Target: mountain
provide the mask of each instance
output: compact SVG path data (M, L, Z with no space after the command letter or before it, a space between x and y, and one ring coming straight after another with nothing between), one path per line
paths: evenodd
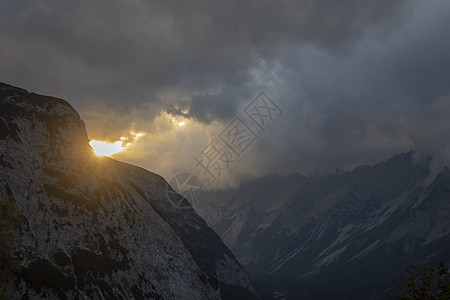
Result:
M20 265L20 273L16 279L17 288L6 291L12 299L235 299L257 299L249 276L217 235L180 195L175 193L162 177L140 168L105 157L96 157L89 145L85 127L77 112L64 100L35 94L4 84L0 84L0 195L3 202L11 198L20 213L20 223L17 229L11 228L17 239L17 245L13 250L12 256ZM174 197L182 201L183 205L174 205Z
M252 276L264 299L385 299L398 296L407 279L403 269L413 263L424 266L450 261L450 171L445 167L430 184L429 182L429 158L418 161L413 161L413 152L400 154L385 162L373 166L363 165L350 172L341 172L321 178L312 178L294 174L282 177L271 176L248 182L237 189L204 193L201 200L195 204L195 209L222 238Z

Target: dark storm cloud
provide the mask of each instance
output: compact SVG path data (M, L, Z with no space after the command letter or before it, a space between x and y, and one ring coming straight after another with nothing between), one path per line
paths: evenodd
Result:
M433 154L437 161L446 162L450 155L448 140L447 103L450 91L449 24L446 13L450 7L446 1L382 1L378 0L350 1L200 1L0 1L0 80L38 92L64 97L82 111L107 106L111 107L105 115L114 116L114 123L105 127L105 132L130 127L142 120L153 119L162 111L208 124L216 120L224 124L240 112L242 106L262 89L268 91L286 112L280 122L252 148L252 155L242 163L244 168L259 173L351 167L355 164L385 159L399 151L415 150Z
M317 48L304 48L298 49L299 56L286 57L282 59L285 70L290 69L291 73L283 80L285 86L297 84L303 88L300 96L289 95L290 87L285 87L279 92L282 98L296 98L305 105L297 115L301 117L287 123L297 125L295 130L280 129L281 135L273 144L281 144L289 141L285 154L277 157L290 157L277 162L285 165L286 170L291 165L301 169L328 169L332 166L350 167L362 162L375 162L388 158L396 152L414 150L419 154L433 155L433 172L439 171L443 164L448 164L450 160L450 101L450 41L445 37L450 35L450 29L445 12L450 8L450 4L443 2L431 1L423 4L406 23L381 41L369 35L356 44L350 55L337 56ZM267 155L268 146L264 145L261 150ZM269 165L277 165L273 161L277 156L273 155Z
M1 55L4 78L14 82L23 83L29 88L54 90L63 85L76 102L84 96L100 98L104 101L120 102L127 98L127 102L156 101L155 94L162 89L180 86L187 88L187 92L205 90L215 86L238 88L246 83L245 77L257 59L271 59L278 54L278 49L292 44L312 42L330 49L343 47L362 35L369 26L376 26L385 32L390 27L393 19L401 17L406 8L403 1L374 1L347 1L344 5L331 1L78 1L2 1L0 8L3 48ZM191 104L196 107L202 106L205 111L196 109L192 116L202 119L208 114L215 115L224 114L230 116L232 109L224 110L222 105L203 105L204 98L212 93L208 90L204 96L194 97Z

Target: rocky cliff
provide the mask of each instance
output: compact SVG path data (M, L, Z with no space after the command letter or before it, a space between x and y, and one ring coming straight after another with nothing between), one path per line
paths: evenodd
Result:
M146 170L105 157L96 157L89 145L85 127L77 112L64 100L39 95L4 84L0 84L0 196L12 198L18 206L21 216L20 227L14 231L19 241L13 255L20 263L21 271L16 280L17 288L8 291L12 298L39 299L223 299L255 298L248 275L216 234L206 224L188 204L181 206L174 205L170 198L177 196L163 178Z

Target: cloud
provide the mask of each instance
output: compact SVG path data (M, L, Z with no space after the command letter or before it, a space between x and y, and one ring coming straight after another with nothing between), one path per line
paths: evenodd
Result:
M211 2L199 0L187 3L176 1L50 1L1 1L2 54L2 76L11 81L23 83L30 89L47 91L50 87L57 92L71 97L77 102L94 98L120 105L139 102L156 101L158 92L179 87L190 95L196 94L207 95L216 89L238 88L249 81L248 72L261 58L270 60L278 54L276 49L294 44L311 42L332 49L344 46L362 35L368 26L375 26L385 30L393 19L402 14L405 6L402 1L350 1L345 5L330 4L325 5L318 1L249 1L245 3L234 1ZM222 107L211 106L211 114L217 114L222 111Z
M0 64L0 80L40 93L55 95L69 100L81 113L86 122L90 137L114 141L132 131L148 133L132 149L122 152L120 158L169 176L174 172L192 169L193 159L234 117L242 114L243 107L262 90L267 91L286 113L264 133L258 132L259 137L231 171L229 181L272 173L328 171L386 159L398 152L413 150L433 155L436 170L448 161L450 152L447 117L450 85L449 26L445 13L450 7L446 1L383 1L375 0L335 2L331 1L189 1L38 1L0 1ZM187 122L182 130L171 125L173 120Z

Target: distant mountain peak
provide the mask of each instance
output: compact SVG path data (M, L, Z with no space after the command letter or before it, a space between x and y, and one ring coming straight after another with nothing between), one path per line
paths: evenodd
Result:
M398 296L405 280L403 269L412 263L434 264L440 261L450 261L450 171L445 167L430 185L428 181L430 157L416 160L412 151L396 155L387 161L358 167L351 171L316 179L292 175L276 178L267 177L249 182L234 191L206 193L200 202L196 203L196 209L221 236L256 279L256 283L265 297L276 297L281 293L289 299L357 299L374 298L385 299Z

